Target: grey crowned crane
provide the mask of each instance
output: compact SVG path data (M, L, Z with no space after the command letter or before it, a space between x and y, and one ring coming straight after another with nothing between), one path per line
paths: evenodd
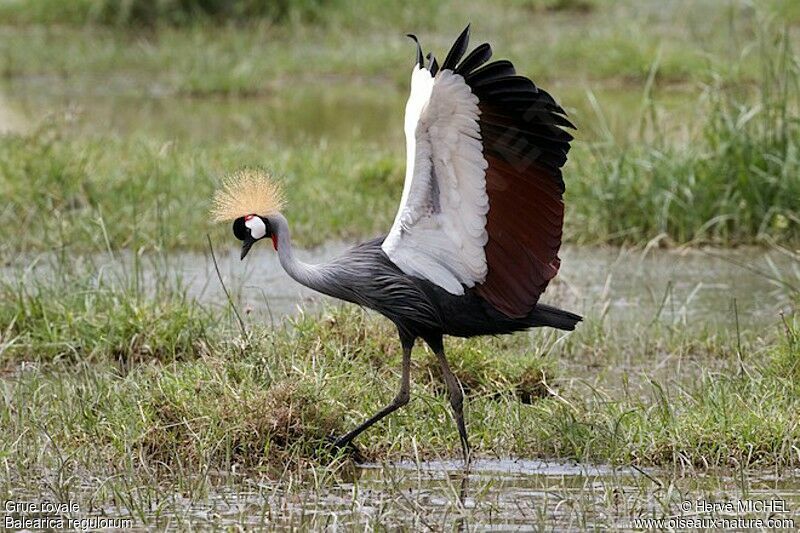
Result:
M283 268L294 280L321 293L378 311L396 325L403 351L400 390L390 404L335 442L336 446L348 446L356 436L409 401L411 352L419 337L437 354L467 462L470 451L462 408L463 392L445 357L443 335L467 337L504 334L544 326L573 331L581 316L538 302L541 295L558 270L564 210L562 170L573 137L561 128L574 128L559 105L528 78L518 75L509 60L488 62L492 53L489 44L482 44L468 54L469 25L454 43L440 67L430 54L427 66L417 38L417 53L405 115L407 153L406 174L399 208L389 234L357 245L328 264L308 265L295 259L287 219L280 213L284 201L280 190L265 174L247 169L234 174L216 194L213 213L217 221L233 220L233 233L242 243L242 260L256 241L271 239Z

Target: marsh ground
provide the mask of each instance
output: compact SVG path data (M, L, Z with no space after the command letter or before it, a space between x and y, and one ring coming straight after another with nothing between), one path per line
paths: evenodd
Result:
M797 44L799 13L794 2L614 2L588 1L408 2L385 8L345 1L310 2L253 20L185 20L169 10L155 14L108 11L111 2L35 2L0 4L0 229L0 387L1 399L0 499L77 500L83 513L133 516L139 525L376 526L449 529L463 519L467 527L629 527L631 518L678 515L682 500L784 499L791 518L798 520L800 329L794 316L800 284L800 137ZM358 441L370 464L363 468L327 453L326 438L355 424L393 396L399 351L391 328L377 316L315 300L292 286L265 249L242 264L233 260L230 230L208 224L208 197L221 176L243 165L266 166L286 182L293 230L315 259L388 228L403 184L402 114L412 50L402 34L412 30L441 54L468 19L475 33L558 97L580 129L566 174L568 214L564 269L546 298L585 315L586 321L571 335L544 332L448 344L454 367L467 390L470 431L480 460L467 478L453 464L459 446L430 354L417 347L412 405ZM209 262L209 233L247 331L241 332Z

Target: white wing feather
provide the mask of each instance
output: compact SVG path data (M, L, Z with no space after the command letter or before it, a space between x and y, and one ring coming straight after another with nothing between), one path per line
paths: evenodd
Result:
M487 163L484 159L478 121L479 115L478 100L462 77L449 70L441 70L434 79L427 70L417 66L412 73L411 93L406 107L405 128L407 143L407 168L402 198L394 223L382 246L388 257L405 273L425 279L454 294L463 294L465 286L470 287L485 280L488 271L484 247L488 240L486 217L489 207L485 175Z

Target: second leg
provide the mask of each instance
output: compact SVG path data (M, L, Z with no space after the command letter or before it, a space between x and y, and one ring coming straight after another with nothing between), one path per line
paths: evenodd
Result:
M468 440L463 411L463 393L460 383L455 375L451 371L445 356L443 348L436 353L443 374L443 378L448 390L449 399L461 441L462 451L465 463L469 464L471 451Z

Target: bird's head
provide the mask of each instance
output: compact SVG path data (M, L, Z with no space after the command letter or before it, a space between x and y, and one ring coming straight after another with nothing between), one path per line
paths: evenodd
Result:
M242 242L241 259L244 259L255 242L267 238L272 238L273 246L277 251L277 237L271 217L277 216L284 203L284 197L280 187L266 172L255 169L244 169L237 172L224 180L223 185L215 194L212 215L215 221L233 221L233 234Z
M264 217L254 214L249 214L245 216L237 218L233 223L233 233L242 243L241 259L245 258L253 244L259 240L269 237L272 239L274 249L277 250L277 236L272 230L272 226L268 217Z

